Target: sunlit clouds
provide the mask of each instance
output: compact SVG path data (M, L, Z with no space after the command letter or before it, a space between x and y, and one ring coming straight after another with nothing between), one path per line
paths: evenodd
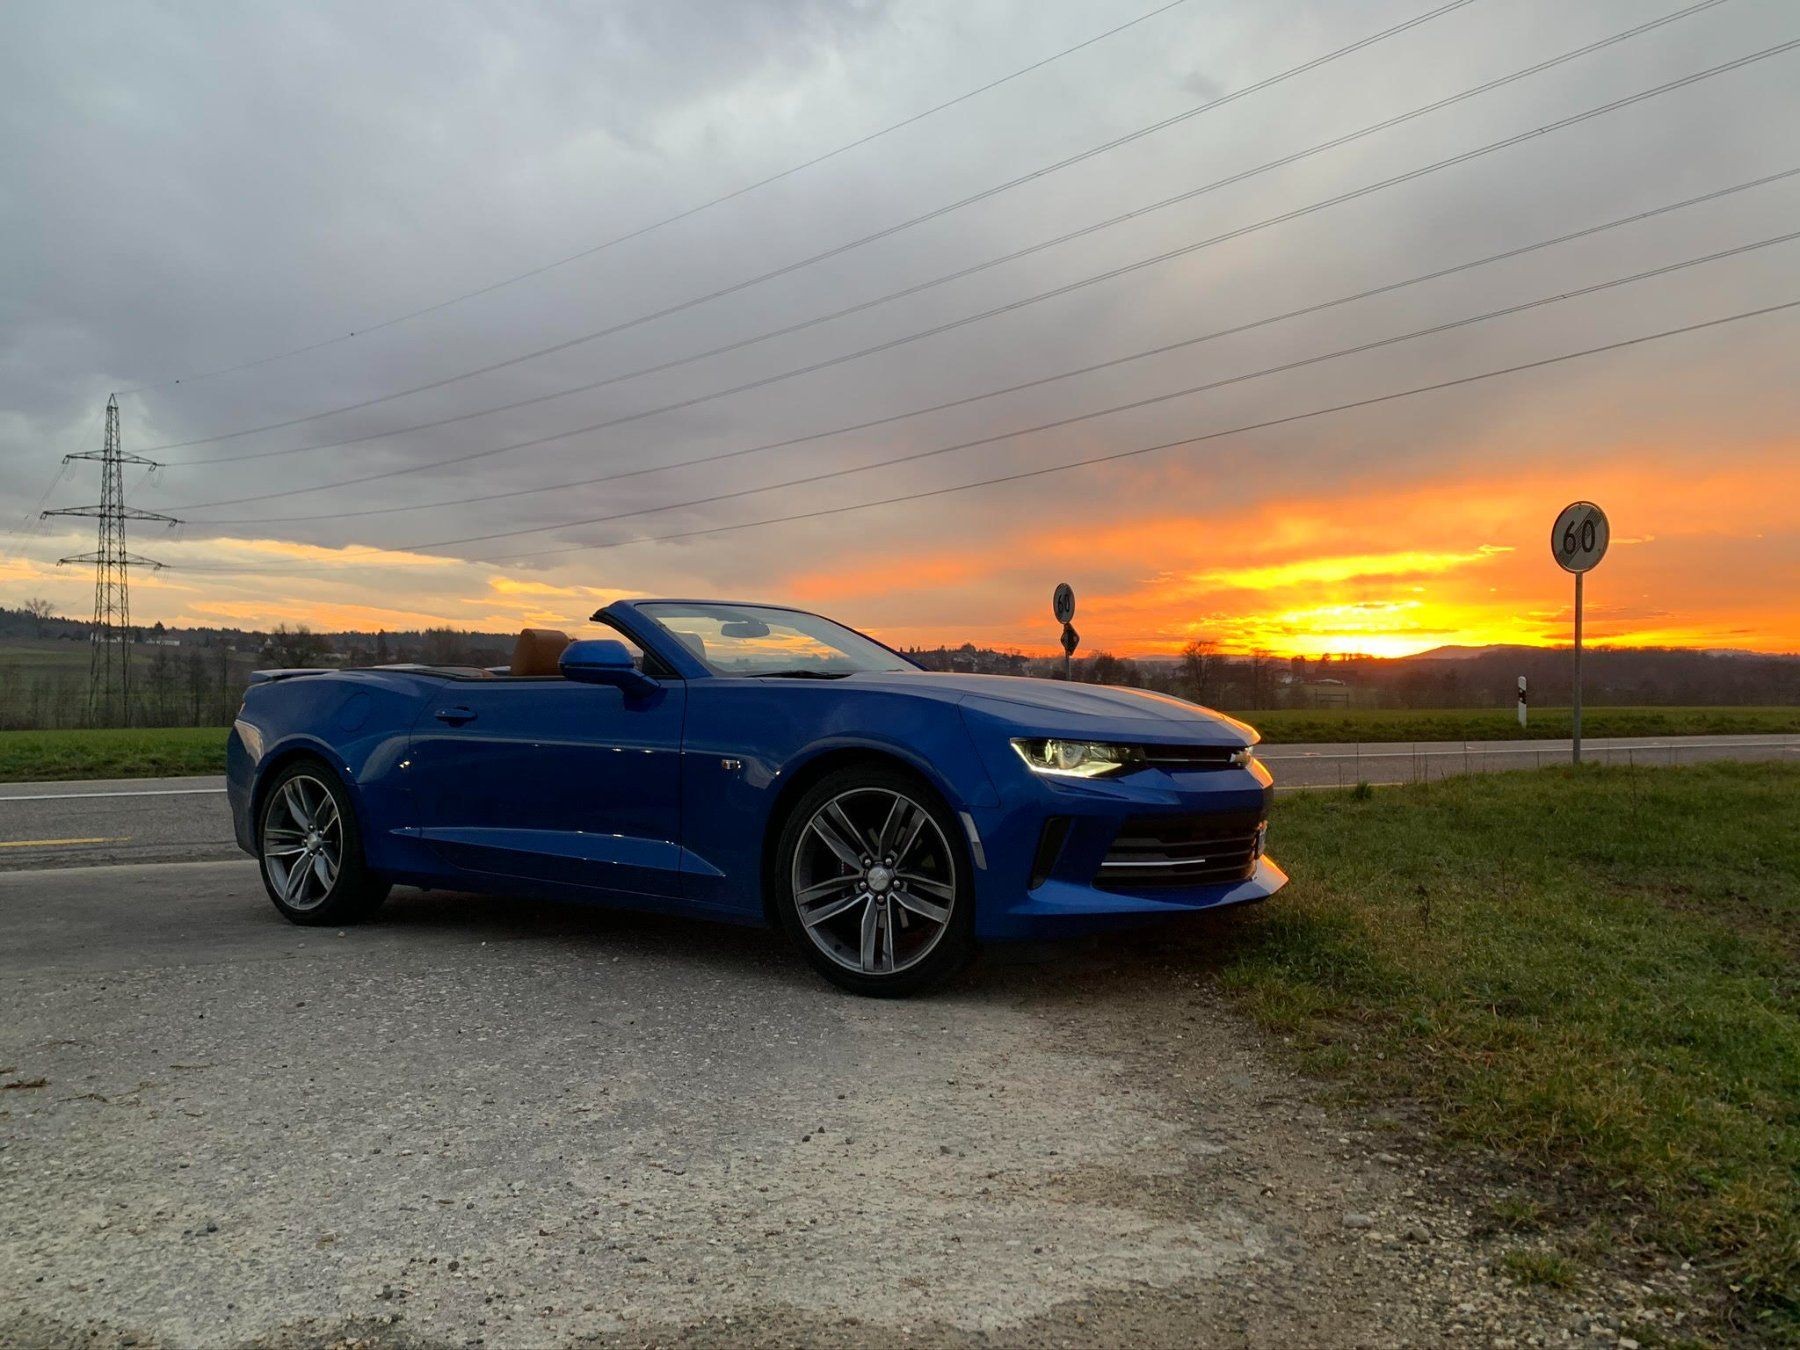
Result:
M1792 37L1791 6L1733 2L1610 42L1655 17L1639 0L1461 6L1370 46L1359 41L1431 8L1409 0L1188 3L970 97L1121 17L1091 0L930 0L493 8L418 21L345 0L252 8L228 25L121 0L98 25L77 6L25 7L0 48L0 160L9 166L0 326L0 605L40 596L77 618L92 606L92 573L56 560L95 548L91 521L37 520L39 508L95 500L94 474L60 456L95 449L106 393L120 390L125 449L170 461L127 478L129 502L187 523L132 526L129 547L170 567L132 571L134 620L205 626L578 631L615 597L717 597L811 606L900 645L974 644L1053 651L1052 586L1074 583L1084 651L1168 655L1197 640L1230 652L1407 654L1455 644L1568 642L1572 583L1549 558L1550 521L1572 499L1604 506L1614 543L1585 592L1593 642L1800 651L1800 309L1716 322L1800 297L1800 182L1790 129L1800 117L1800 52L1673 88L1673 82ZM1337 59L1188 118L1197 105L1343 48ZM686 209L772 175L770 183L691 216ZM898 129L787 175L882 126Z
M1360 492L1272 501L1256 509L1161 513L1083 535L1076 551L1061 531L1016 527L964 557L898 557L889 567L797 573L786 584L799 601L894 615L907 640L923 640L930 627L915 628L890 594L896 577L955 586L978 574L1016 594L1004 623L932 633L931 641L1004 641L1035 652L1053 648L1045 577L1071 578L1082 596L1078 625L1089 643L1122 652L1169 653L1196 639L1233 651L1404 655L1443 645L1558 645L1570 640L1570 580L1549 558L1547 502L1561 503L1585 485L1626 525L1587 591L1589 639L1619 645L1727 646L1769 651L1800 650L1800 543L1790 523L1800 488L1800 455L1767 447L1739 462L1686 467L1683 455L1635 450L1572 470L1518 466L1498 476L1461 475L1445 484L1367 485ZM1397 538L1415 547L1377 551ZM1470 537L1484 541L1471 549L1451 546ZM1239 560L1230 568L1211 565L1219 556ZM1757 563L1726 568L1727 557Z

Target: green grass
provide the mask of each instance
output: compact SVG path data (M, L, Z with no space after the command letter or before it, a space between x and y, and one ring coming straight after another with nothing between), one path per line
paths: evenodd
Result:
M1500 1270L1522 1284L1565 1289L1571 1288L1578 1283L1578 1270L1574 1263L1559 1253L1542 1249L1521 1247L1510 1249L1502 1255L1498 1263Z
M1283 799L1271 828L1271 850L1295 877L1282 897L1236 923L1221 959L1223 980L1261 1021L1288 1036L1310 1069L1343 1078L1352 1092L1426 1103L1446 1140L1495 1150L1580 1212L1628 1215L1638 1232L1682 1254L1739 1292L1738 1313L1754 1330L1800 1340L1800 765L1724 764L1669 769L1596 768L1475 776L1380 791L1361 801L1341 792ZM1561 1266L1520 1255L1516 1277L1556 1283Z
M149 777L220 773L224 771L226 727L28 731L0 731L0 781Z
M1257 728L1268 743L1441 741L1559 738L1571 735L1570 709L1531 708L1528 728L1519 728L1513 707L1501 709L1401 710L1326 710L1288 709L1233 713ZM1657 736L1707 734L1800 734L1800 707L1588 707L1583 712L1583 736Z

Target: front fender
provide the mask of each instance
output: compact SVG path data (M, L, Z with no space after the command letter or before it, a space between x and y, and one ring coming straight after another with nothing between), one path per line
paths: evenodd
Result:
M923 778L958 813L997 805L995 790L953 703L913 697L894 690L722 681L692 683L683 762L682 836L694 868L685 885L690 898L759 919L763 912L761 888L765 845L788 804L827 767L854 757L876 758L899 765Z

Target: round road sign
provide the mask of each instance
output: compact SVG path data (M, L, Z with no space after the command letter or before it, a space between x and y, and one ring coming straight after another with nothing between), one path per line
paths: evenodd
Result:
M1053 615L1058 622L1068 624L1075 615L1075 597L1071 586L1065 582L1056 587L1053 596Z
M1551 536L1551 548L1556 563L1566 571L1580 573L1594 568L1605 554L1609 540L1609 525L1603 510L1593 503L1581 501L1567 506L1556 519Z

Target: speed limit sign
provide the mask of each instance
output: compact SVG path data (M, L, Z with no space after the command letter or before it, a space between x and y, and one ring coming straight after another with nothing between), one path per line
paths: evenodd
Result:
M1582 754L1582 712L1583 588L1584 574L1595 567L1605 554L1609 541L1609 525L1604 512L1592 502L1578 501L1564 508L1554 523L1551 536L1551 547L1554 560L1564 570L1574 574L1572 722L1571 750L1573 763L1580 765Z
M1579 573L1593 569L1605 554L1609 540L1609 525L1604 512L1594 503L1582 501L1567 506L1559 515L1552 529L1551 546L1554 559L1566 572Z

